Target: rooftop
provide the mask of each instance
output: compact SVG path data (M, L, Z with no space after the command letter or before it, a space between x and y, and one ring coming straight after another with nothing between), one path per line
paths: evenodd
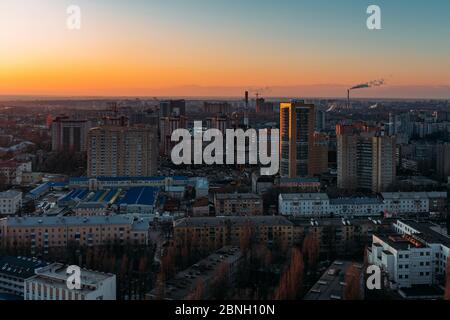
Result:
M18 257L10 256L0 256L0 274L12 276L24 279L31 277L35 274L35 270L42 267L47 266L48 263L38 259L19 256Z
M9 191L0 192L0 199L11 199L22 195L22 192L14 190L7 190Z
M345 278L347 270L353 265L354 265L361 270L362 266L349 261L335 261L324 273L318 281L314 285L304 298L304 300L343 300L344 296Z
M216 192L215 197L217 200L231 200L244 199L252 200L256 199L257 200L261 200L261 196L251 193L217 193Z
M67 289L67 283L66 285L67 277L67 266L60 263L53 263L36 271L36 275L27 280L32 281L38 283L45 284L62 288ZM81 281L82 289L79 291L86 293L90 291L95 290L97 286L107 279L116 276L114 275L90 270L86 269L81 269Z
M126 215L117 215L113 216L91 216L87 217L79 216L72 216L58 217L54 216L34 217L22 217L6 218L8 226L15 227L27 227L46 226L50 227L61 226L72 226L95 225L125 225L127 224L132 225L133 230L144 230L148 229L151 222L151 218L143 218L137 219L132 216Z
M228 246L219 250L185 270L177 274L174 278L167 281L164 290L164 299L175 300L182 300L187 298L190 293L194 292L200 282L207 287L209 281L211 281L219 269L224 264L231 265L238 261L241 257L241 253L239 249L240 248ZM158 289L154 289L150 294L150 298L158 298Z
M175 227L197 227L195 226L204 227L208 226L212 227L230 224L235 225L242 225L246 223L250 223L258 225L265 225L269 226L278 225L291 226L294 224L282 216L247 216L249 217L241 216L231 216L229 217L197 217L185 218L175 221Z
M284 201L289 201L312 200L329 200L328 194L324 193L293 193L291 194L280 194L281 199Z

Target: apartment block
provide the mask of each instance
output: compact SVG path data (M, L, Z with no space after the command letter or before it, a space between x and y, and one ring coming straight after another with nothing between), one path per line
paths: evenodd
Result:
M388 278L389 286L394 289L411 288L417 286L430 286L439 284L443 279L446 269L449 256L450 240L446 229L434 224L426 222L422 223L406 220L398 220L393 225L393 230L389 233L382 233L373 235L372 245L368 250L368 255L369 263L379 266Z
M25 280L24 289L24 299L29 300L116 300L116 276L112 274L108 274L85 269L80 269L81 281L81 289L69 289L67 283L68 276L67 271L68 266L58 263L53 263L35 271L35 275Z
M22 204L22 192L14 190L9 190L4 192L0 192L0 216L14 215L18 212L20 211Z
M263 201L261 196L256 194L246 193L221 193L215 194L214 203L216 212L216 216L240 216L259 215L263 215Z
M91 129L88 134L88 177L106 177L133 176L138 177L153 176L157 171L158 158L157 145L157 137L156 130L148 127L143 127L136 126L132 127L124 126L104 126Z
M271 244L276 243L284 245L292 245L294 240L293 223L285 218L277 216L251 216L247 217L231 216L229 217L206 217L186 218L178 220L174 222L174 240L177 245L182 245L188 242L203 251L210 252L229 245L235 246L239 246L243 237L249 237L257 243Z
M146 218L136 218L132 216L122 215L115 216L96 216L84 217L76 216L54 217L20 217L0 219L0 241L3 245L30 248L32 253L37 252L47 252L50 248L65 247L70 245L91 246L99 246L114 243L121 244L125 244L129 243L139 245L147 245L150 219Z

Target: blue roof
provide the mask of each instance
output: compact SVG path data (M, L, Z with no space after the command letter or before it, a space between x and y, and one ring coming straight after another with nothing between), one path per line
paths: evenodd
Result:
M127 205L154 205L159 188L151 187L134 187L126 191L125 195L118 203L118 205L126 204Z
M109 202L117 192L119 190L115 189L111 189L108 193L104 198L103 201L105 202Z
M29 192L29 194L34 195L38 195L48 190L50 187L48 183L44 183L33 189Z
M49 186L52 187L67 187L68 185L68 183L66 182L48 182Z
M160 176L138 177L133 177L123 176L121 177L90 177L92 178L86 177L76 177L70 178L70 182L72 183L77 182L88 182L90 178L91 179L96 179L99 181L161 181L167 178L168 177ZM182 180L188 180L188 177L184 176L173 176L172 179L177 181Z

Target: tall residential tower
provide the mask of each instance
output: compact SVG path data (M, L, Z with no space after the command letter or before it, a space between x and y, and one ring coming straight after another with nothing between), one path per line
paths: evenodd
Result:
M310 164L312 151L314 144L315 108L314 104L307 104L302 100L294 100L288 103L280 103L280 172L281 176L293 178L299 177L313 176Z

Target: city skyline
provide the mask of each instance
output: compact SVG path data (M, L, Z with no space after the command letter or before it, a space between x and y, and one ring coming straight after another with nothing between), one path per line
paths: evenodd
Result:
M0 51L0 95L39 96L206 96L221 97L239 96L243 89L250 88L268 97L345 97L347 88L356 84L382 78L386 80L386 86L353 92L353 97L416 98L450 98L450 45L445 41L450 25L445 13L450 10L450 4L437 1L425 4L418 1L400 2L377 1L382 13L382 30L368 30L366 25L368 1L349 0L342 3L285 1L278 4L268 1L198 1L192 2L134 1L125 4L118 1L40 1L39 4L22 1L3 1L0 5L0 28L5 50ZM81 30L68 30L66 26L67 6L77 4L81 10Z

